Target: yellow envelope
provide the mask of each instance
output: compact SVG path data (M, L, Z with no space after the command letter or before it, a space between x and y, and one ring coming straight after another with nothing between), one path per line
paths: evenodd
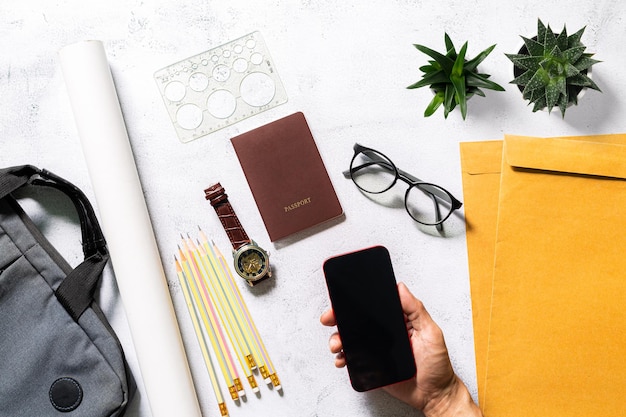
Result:
M501 141L464 142L460 144L460 148L466 227L466 234L474 332L474 338L479 405L484 402L484 393L492 288L499 192L503 142Z
M486 377L482 407L487 417L568 416L626 416L626 370L624 364L626 353L626 187L626 135L549 138L536 138L506 135L504 143L500 186Z

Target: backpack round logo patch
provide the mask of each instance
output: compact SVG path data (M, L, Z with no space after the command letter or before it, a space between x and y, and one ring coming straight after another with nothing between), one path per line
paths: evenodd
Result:
M56 410L63 412L69 412L75 410L81 403L83 396L83 392L79 383L72 378L66 377L55 380L50 388L49 395L49 399Z

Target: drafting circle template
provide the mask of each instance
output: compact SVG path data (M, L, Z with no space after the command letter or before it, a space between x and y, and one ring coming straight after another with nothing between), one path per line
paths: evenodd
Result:
M258 31L186 59L155 72L154 77L172 122L180 141L187 142L203 136L286 102L287 96L265 43Z

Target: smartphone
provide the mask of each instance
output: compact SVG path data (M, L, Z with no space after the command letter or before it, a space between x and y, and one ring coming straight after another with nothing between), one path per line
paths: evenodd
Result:
M409 379L415 375L416 368L390 257L388 250L381 245L329 258L324 262L323 268L330 299L336 320L339 334L341 338L349 376L353 388L360 392L366 391Z

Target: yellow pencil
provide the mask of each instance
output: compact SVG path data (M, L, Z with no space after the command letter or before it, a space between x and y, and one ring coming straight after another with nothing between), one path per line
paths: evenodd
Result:
M243 334L247 344L254 353L248 357L249 361L257 366L265 382L269 385L272 383L270 373L265 365L266 361L264 360L257 342L256 342L247 320L244 317L245 313L241 307L241 302L237 300L232 288L228 281L227 273L230 273L227 266L224 264L223 260L219 260L215 253L209 244L205 235L199 227L202 242L201 246L204 246L206 253L218 267L218 278L220 282L220 286L224 291L229 302L233 309L232 309L237 322Z
M223 314L223 318L227 323L227 327L231 341L236 348L236 350L240 364L245 373L249 383L255 393L259 391L257 383L252 371L257 366L251 353L249 345L246 340L236 319L230 303L224 294L219 281L218 274L220 273L219 268L209 257L203 247L200 244L197 249L211 285L213 289L213 293L217 298L219 306L219 311Z
M238 390L235 385L231 368L228 364L226 357L228 353L221 342L217 335L220 330L210 314L210 306L203 302L199 288L200 283L196 280L188 259L185 256L179 246L179 255L183 269L184 275L188 283L192 293L195 304L200 311L204 326L208 334L219 364L228 387L229 392L233 400L239 400Z
M232 311L238 326L242 333L244 339L252 352L248 359L254 366L258 368L266 383L270 384L271 380L265 364L266 362L263 358L257 343L255 341L247 321L243 317L244 313L229 284L226 275L225 265L217 258L213 250L203 236L205 242L203 250L215 265L218 272L218 282Z
M203 254L203 250L198 249L191 239L185 240L183 237L184 245L189 251L190 256L193 256L196 263L200 268L199 270L209 292L210 301L214 307L218 314L224 327L241 366L252 389L256 393L259 389L248 362L245 358L249 353L236 326L233 322L227 307L224 304L220 292L217 287L214 279L215 271L213 267ZM240 395L245 395L245 391L241 388ZM244 352L243 348L247 349Z
M259 370L267 384L271 383L277 390L281 390L282 386L270 357L253 320L231 272L224 257L213 241L211 247L209 244L205 234L200 230L200 234L204 243L219 261L225 273L226 279L237 303L242 311L242 317L245 318L245 322L250 330L253 337L248 341L258 348L264 361L268 368L263 370L263 366L259 365Z
M221 415L221 416L226 417L228 416L227 408L220 389L217 377L210 356L208 349L207 342L200 326L198 314L194 306L191 298L189 286L183 274L182 268L177 258L175 256L175 265L177 274L186 303L201 350L206 366L215 395Z
M243 316L252 334L253 340L257 346L266 365L267 365L267 369L263 369L263 367L259 365L259 369L265 380L268 385L271 384L278 390L282 389L281 384L263 341L244 300L232 274L226 263L225 259L215 244L213 242L213 247L223 267L226 272L227 280L243 312Z

